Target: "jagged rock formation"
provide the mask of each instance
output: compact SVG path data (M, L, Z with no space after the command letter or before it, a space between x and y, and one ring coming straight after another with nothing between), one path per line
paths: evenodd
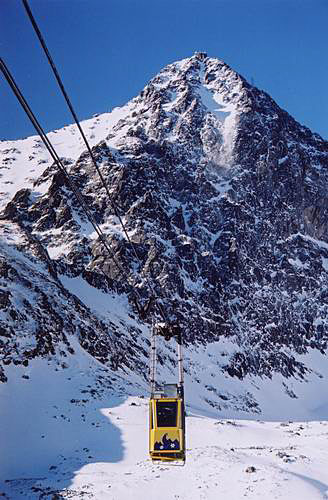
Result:
M60 341L60 352L70 351L67 334L77 334L84 348L103 363L125 364L144 374L148 345L131 298L134 285L145 299L148 294L145 276L149 277L167 312L182 324L187 345L206 344L228 338L235 346L217 369L240 379L250 374L270 377L277 371L285 377L304 377L313 368L298 356L313 348L325 353L327 347L328 223L328 143L297 122L265 93L250 85L226 64L203 53L197 53L190 58L169 65L153 78L140 94L120 110L114 110L112 122L107 115L96 116L89 129L99 128L102 134L93 149L102 173L138 252L139 262L125 236L87 153L71 159L68 148L64 155L67 168L108 239L115 258L126 271L125 277L105 252L80 208L66 180L53 164L42 157L43 172L19 190L3 209L2 220L8 229L10 222L24 241L1 269L3 291L0 297L3 364L17 359L24 360L33 355L54 354L53 346ZM108 318L101 320L65 288L65 283L78 278L107 294L129 297L130 326L126 317L119 325ZM19 261L26 261L26 250L30 259L44 267L36 291ZM38 312L22 300L20 308L14 296L21 286L35 294ZM3 163L6 169L21 154L18 145L5 148ZM33 330L33 347L19 348L17 338L28 337ZM66 309L56 310L58 303L66 305ZM36 152L31 160L40 161ZM13 320L22 327L13 328Z

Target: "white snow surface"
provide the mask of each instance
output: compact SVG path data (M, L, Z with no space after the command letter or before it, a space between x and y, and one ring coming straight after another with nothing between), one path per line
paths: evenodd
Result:
M18 140L0 141L0 156L2 160L0 171L1 186L0 191L0 211L19 189L26 188L33 189L33 184L52 163L52 159L39 136L33 136ZM75 123L59 129L48 133L47 135L59 157L64 158L73 162L87 149ZM116 108L110 113L103 113L81 122L81 126L91 147L103 140L120 119L128 113L132 100L125 106ZM34 189L34 197L40 196L46 192L49 186L49 182L45 182Z
M236 105L231 102L228 103L224 102L223 96L219 92L211 90L209 86L201 86L199 89L199 93L203 104L210 112L214 114L218 121L218 128L221 132L223 145L221 154L222 162L230 163L236 132L236 123L237 109Z
M328 419L306 422L221 419L196 408L190 403L187 407L187 459L184 467L180 465L152 464L148 456L148 405L144 387L131 386L127 391L123 377L110 372L87 355L76 343L76 355L68 368L60 370L52 362L42 359L33 360L28 367L19 366L13 369L8 383L0 386L0 495L12 499L66 498L108 500L141 500L145 498L163 500L210 500L220 498L227 500L239 500L245 497L252 499L311 500L328 498L327 451ZM96 374L103 376L103 382L96 381ZM100 384L106 390L99 396ZM92 397L90 390L96 390L96 396Z

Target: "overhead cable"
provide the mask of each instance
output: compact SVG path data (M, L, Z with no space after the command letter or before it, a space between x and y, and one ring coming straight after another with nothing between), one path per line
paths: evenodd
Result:
M139 264L142 264L134 244L131 240L127 231L124 223L116 205L111 195L107 184L98 166L96 159L82 128L65 88L55 64L36 21L28 4L27 0L22 0L24 6L46 56L55 76L55 77L64 97L76 124L85 144L102 184L105 189L115 215L118 219L122 227L124 233L128 241Z
M30 8L27 0L22 0L25 9L34 29L50 65L67 104L84 142L92 160L92 162L96 170L107 195L115 215L118 219L125 235L139 264L140 270L142 267L142 263L137 251L135 245L130 238L127 230L109 190L108 186L99 168L94 154L84 133L69 97L66 91L63 83L56 66L36 21ZM163 308L161 304L155 301L155 305L163 319L166 320L166 316ZM154 299L156 294L150 281L145 274L145 279L149 289ZM148 309L153 299L150 299L149 303L145 307L144 312ZM143 308L136 302L137 308L141 313Z
M94 229L97 233L103 245L111 259L114 261L118 269L125 275L127 275L125 271L117 260L109 247L105 236L87 205L82 195L79 190L71 179L71 177L66 168L57 154L53 146L41 126L31 109L21 92L4 61L0 57L0 69L15 95L44 144L56 165L64 175L77 199L77 200Z

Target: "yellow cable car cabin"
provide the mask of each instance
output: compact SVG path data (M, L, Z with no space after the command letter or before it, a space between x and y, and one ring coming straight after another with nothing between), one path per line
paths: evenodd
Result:
M165 397L156 394L150 399L149 406L149 450L152 461L185 461L185 421L184 402L182 398L176 397Z
M151 395L149 403L149 450L150 456L153 462L160 461L181 461L185 464L185 418L184 395L183 373L182 358L182 341L181 330L174 324L162 323L155 325L152 329L150 375ZM179 375L178 384L164 384L161 391L156 391L155 372L156 374L156 351L155 340L157 334L164 336L167 341L177 336L178 352L178 371Z

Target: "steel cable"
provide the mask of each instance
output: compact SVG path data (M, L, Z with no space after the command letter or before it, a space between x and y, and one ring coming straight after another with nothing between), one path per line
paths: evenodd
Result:
M0 68L4 76L12 90L34 127L36 131L42 140L53 160L67 180L80 205L88 219L97 233L103 245L111 259L112 259L117 267L123 274L127 276L126 272L116 259L113 253L110 249L106 241L105 236L88 207L82 195L71 179L71 177L61 160L58 156L53 146L41 126L31 109L21 92L4 61L0 57Z
M85 135L79 121L65 88L55 64L41 32L30 8L27 0L22 0L25 9L34 29L50 65L67 104L85 144L102 184L105 190L115 215L118 219L125 235L139 264L139 268L142 269L142 263L135 246L130 237L116 205L111 195L107 184L100 170L93 152ZM145 280L152 296L155 300L156 295L153 286L147 276L145 274ZM167 320L165 313L161 304L155 301L155 306L165 322ZM139 309L138 304L137 307Z

